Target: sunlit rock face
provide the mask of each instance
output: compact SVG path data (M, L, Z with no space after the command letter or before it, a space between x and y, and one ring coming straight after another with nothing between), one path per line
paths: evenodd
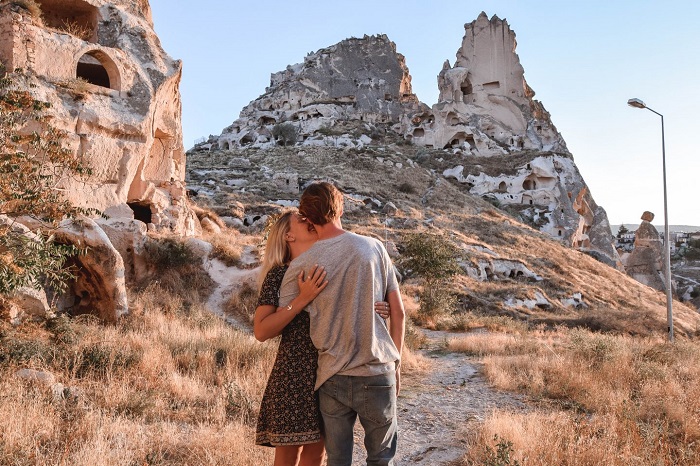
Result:
M66 182L67 194L76 205L97 208L114 217L135 217L154 229L185 233L195 231L196 220L186 207L184 185L185 163L182 141L180 93L181 61L170 58L162 48L153 28L148 0L35 0L41 9L41 18L35 17L27 10L10 2L0 7L0 60L8 71L23 70L16 80L30 88L36 97L50 103L51 124L68 133L67 144L79 157L85 158L94 171L87 183Z
M523 69L515 52L516 44L515 35L506 21L493 16L490 20L483 11L476 20L465 25L465 36L457 53L454 67L447 60L438 76L439 102L430 109L419 113L406 115L399 130L416 144L436 148L459 149L467 153L483 156L503 155L513 151L530 150L568 152L565 143L551 121L549 115L540 102L533 99L535 93L526 83Z
M308 55L302 63L288 66L285 70L272 74L270 84L266 92L243 109L239 118L214 141L220 149L250 145L258 147L274 146L278 135L274 134L274 126L285 123L292 125L296 132L293 143L299 142L310 145L325 145L323 129L330 129L338 120L347 120L369 123L397 123L408 110L418 109L418 101L411 88L411 78L403 56L397 52L395 44L384 35L348 39Z
M438 77L439 101L431 110L406 115L399 128L403 135L417 145L447 150L465 156L464 164L445 171L443 176L452 177L470 186L470 192L486 197L511 210L516 210L524 221L575 248L583 250L611 265L621 267L619 257L612 244L610 228L606 213L594 200L561 136L557 131L542 104L533 98L535 94L525 81L523 68L516 53L515 35L506 21L494 16L490 19L483 12L476 20L465 25L465 34L453 67L447 61ZM480 163L471 157L490 157L491 169L486 172L470 167L465 171L467 163Z

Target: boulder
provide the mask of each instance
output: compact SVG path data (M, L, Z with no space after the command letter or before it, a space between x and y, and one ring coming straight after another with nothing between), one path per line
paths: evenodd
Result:
M124 262L120 254L110 241L104 230L93 220L83 217L62 222L55 234L56 242L70 244L88 252L75 257L76 277L70 288L70 292L66 294L58 301L59 309L69 310L73 314L91 314L96 315L106 322L115 322L119 317L128 312Z
M648 220L643 220L635 233L635 239L634 246L630 254L625 257L624 265L627 274L639 282L658 290L662 291L666 289L663 277L663 261L664 253L663 242L656 229ZM653 219L653 214L646 212L642 218L649 218Z

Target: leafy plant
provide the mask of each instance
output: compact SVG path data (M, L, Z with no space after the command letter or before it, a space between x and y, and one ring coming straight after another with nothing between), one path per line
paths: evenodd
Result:
M298 136L298 129L291 123L280 123L273 126L272 132L272 136L278 141L282 142L285 147L291 144L292 145L296 143Z
M63 289L63 284L71 275L65 260L78 252L76 248L55 243L51 233L62 219L83 214L91 215L99 212L94 209L86 209L75 206L61 192L71 178L83 179L91 174L89 167L65 146L66 133L52 126L44 112L51 104L35 99L27 89L31 88L28 77L19 70L12 74L4 74L4 69L0 67L0 151L0 215L8 217L0 226L0 293L6 294L22 286L37 286L46 282L59 291ZM22 216L32 217L44 226L35 236L16 226L13 219Z
M195 255L191 248L185 243L174 237L165 237L161 238L152 238L144 244L146 261L160 269L178 268L192 262L196 259Z
M452 294L445 286L446 280L459 273L461 269L458 263L459 251L448 239L441 235L426 233L412 233L404 236L404 247L402 265L408 272L413 273L423 278L424 282L424 288L420 295L420 313L429 316L433 316L439 313L448 311L454 307L456 300Z
M495 449L487 445L486 448L486 457L484 460L484 466L520 466L520 462L511 458L514 452L512 442L503 439L499 439L499 435L494 435Z

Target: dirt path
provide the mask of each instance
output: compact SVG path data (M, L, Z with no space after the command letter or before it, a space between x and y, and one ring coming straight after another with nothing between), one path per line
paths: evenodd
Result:
M417 465L432 466L456 464L466 451L465 434L471 427L479 424L493 408L526 409L525 405L517 395L496 391L490 388L483 376L479 375L479 363L472 358L456 353L448 353L444 351L446 339L455 335L445 332L423 330L428 340L420 352L432 361L430 369L425 374L406 374L402 383L402 388L398 403L400 431L396 465ZM355 449L353 465L364 465L366 456L362 444L362 430L358 423L355 430Z

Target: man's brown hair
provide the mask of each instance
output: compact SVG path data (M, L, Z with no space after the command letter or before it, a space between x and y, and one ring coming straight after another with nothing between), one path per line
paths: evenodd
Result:
M343 211L343 194L333 185L326 182L318 182L310 185L306 188L301 196L299 210L300 214L308 219L312 224L321 225L325 225L332 222L341 216Z

